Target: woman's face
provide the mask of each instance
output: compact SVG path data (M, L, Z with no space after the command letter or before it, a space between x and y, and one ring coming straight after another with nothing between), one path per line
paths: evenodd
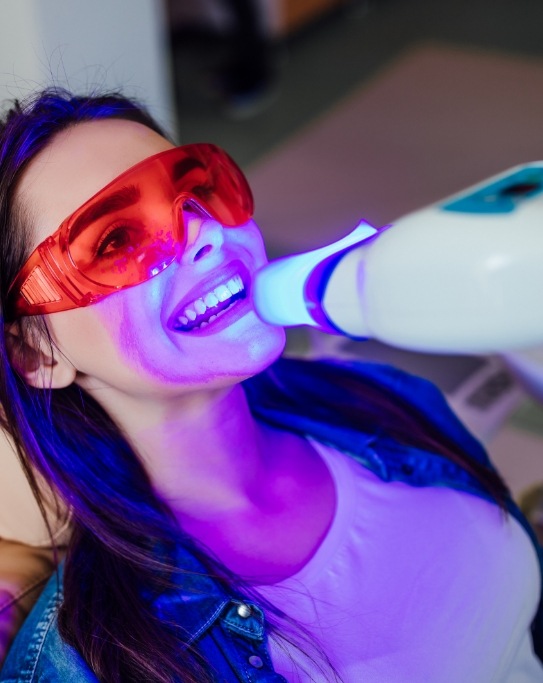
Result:
M91 306L52 314L47 317L48 326L64 360L77 369L76 381L99 397L98 391L110 389L133 395L171 395L198 389L225 386L259 372L276 359L284 348L284 331L261 321L255 314L251 293L252 276L266 261L261 234L253 221L240 228L225 228L213 220L190 213L187 222L187 244L183 253L163 272L146 282L113 294ZM25 173L18 188L18 202L30 213L34 227L34 247L55 231L63 220L116 176L143 159L172 147L168 141L141 124L119 120L103 120L79 124L61 133L34 159ZM184 323L207 297L220 296L241 274L248 296L236 301L219 316L200 328L188 329Z

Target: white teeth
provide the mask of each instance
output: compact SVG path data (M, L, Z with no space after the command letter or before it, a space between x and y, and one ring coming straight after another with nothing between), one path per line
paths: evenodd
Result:
M194 302L194 308L198 314L202 314L205 313L206 309L206 305L202 299L199 299Z
M184 310L183 314L179 316L178 323L183 326L187 326L191 322L195 321L198 316L204 314L207 310L216 306L221 302L225 302L234 295L244 290L243 282L240 276L236 275L225 284L221 284L212 291L207 293L205 296L196 300ZM208 322L210 323L217 317L223 314L225 311L219 311L215 314L211 315ZM208 324L202 320L201 326Z
M235 276L234 278L230 280L227 284L228 289L233 293L231 294L235 294L242 290L243 286L243 284L240 277L239 276Z
M228 288L224 285L219 285L214 291L215 295L218 297L219 301L223 302L225 301L232 296L232 294Z
M204 298L204 302L208 308L209 308L213 307L217 305L219 301L218 297L213 293L215 292L209 292Z

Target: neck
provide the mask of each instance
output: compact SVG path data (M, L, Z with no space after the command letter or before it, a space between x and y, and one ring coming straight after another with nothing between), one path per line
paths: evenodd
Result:
M115 417L142 459L157 494L167 502L177 516L187 515L192 518L209 517L245 504L252 496L268 465L270 448L270 430L257 423L250 412L244 392L240 384L223 389L196 392L165 402L153 401L152 405L136 406Z
M263 583L280 580L300 569L319 545L331 521L335 507L335 488L326 466L304 438L260 424L252 418L242 386L237 385L224 389L194 392L169 401L124 399L122 416L109 410L129 439L142 460L157 494L170 508L185 532L194 537L232 571L252 581Z

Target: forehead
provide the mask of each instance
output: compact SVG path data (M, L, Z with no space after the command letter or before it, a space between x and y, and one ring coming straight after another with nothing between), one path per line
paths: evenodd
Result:
M25 172L18 186L17 199L34 218L35 238L37 244L57 229L63 220L108 183L124 171L149 156L174 147L167 140L143 125L135 122L109 119L78 124L58 134L47 147L34 158Z

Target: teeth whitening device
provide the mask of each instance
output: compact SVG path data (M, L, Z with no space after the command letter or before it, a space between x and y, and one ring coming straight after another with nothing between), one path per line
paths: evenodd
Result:
M328 332L358 338L373 338L391 345L417 351L444 353L501 353L543 344L543 161L514 168L443 201L400 218L390 227L377 229L363 221L347 236L335 243L316 250L279 259L266 266L257 274L254 291L256 311L267 322L283 326L309 325Z

